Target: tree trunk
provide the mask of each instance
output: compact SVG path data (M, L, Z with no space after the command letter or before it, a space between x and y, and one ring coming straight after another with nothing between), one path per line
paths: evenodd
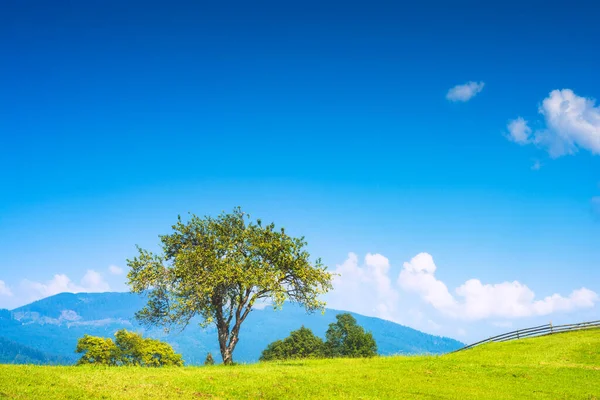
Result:
M239 333L241 325L248 315L251 310L251 305L244 310L243 309L244 305L246 304L251 293L250 289L247 289L244 300L238 305L235 315L235 321L234 325L231 329L229 324L233 316L229 317L227 321L223 318L223 313L221 309L217 309L216 322L218 333L219 344L224 365L229 365L233 364L233 352L239 340Z
M223 351L222 352L222 357L224 365L232 365L233 363L232 353L229 349L228 347Z
M229 328L224 321L217 321L218 338L222 359L224 364L228 365L233 363L232 354L233 352L228 343L230 337Z
M233 364L233 352L239 340L239 333L241 322L240 320L239 322L235 324L230 333L229 327L224 324L217 324L220 349L224 365L229 365Z

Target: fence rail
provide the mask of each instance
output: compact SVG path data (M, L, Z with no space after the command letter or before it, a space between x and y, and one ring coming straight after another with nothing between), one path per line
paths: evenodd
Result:
M584 322L573 324L556 325L548 324L514 331L491 337L486 339L466 346L450 353L453 353L469 349L482 344L493 342L500 342L525 338L531 337L548 335L556 333L588 329L596 329L600 328L600 320L595 321Z

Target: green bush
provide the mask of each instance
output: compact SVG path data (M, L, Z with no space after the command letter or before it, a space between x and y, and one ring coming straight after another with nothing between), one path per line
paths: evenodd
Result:
M315 336L311 330L302 326L301 328L290 333L290 336L282 340L278 340L270 344L262 353L260 360L263 361L301 358L318 357L322 356L323 346L323 341L319 337Z
M150 367L173 366L183 366L183 361L181 355L174 352L173 348L168 344L154 339L144 338L139 334L122 329L115 333L116 340L86 335L79 339L76 350L77 353L84 353L76 365L84 365L88 364L97 365L120 366L137 366Z

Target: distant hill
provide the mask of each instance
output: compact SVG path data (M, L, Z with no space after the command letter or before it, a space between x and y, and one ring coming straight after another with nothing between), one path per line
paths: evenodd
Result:
M70 360L67 358L55 356L6 339L1 337L0 338L0 364L28 364L51 365L57 365L70 363Z
M216 331L212 326L205 329L200 328L197 320L182 332L166 334L159 328L144 331L134 320L134 313L145 305L145 298L129 293L62 293L35 302L12 311L0 310L0 337L10 341L44 353L48 360L57 360L62 363L72 363L78 358L74 351L77 339L85 334L110 337L119 329L125 328L142 332L146 335L165 340L173 345L177 352L181 352L187 365L201 364L209 351L219 360L219 353ZM307 314L301 307L286 303L281 311L275 311L270 308L253 311L243 325L234 356L236 362L257 362L262 350L271 342L286 336L292 331L303 325L313 330L316 335L323 337L329 325L340 311L327 309L324 315L319 313ZM378 345L379 353L383 355L402 354L444 353L462 347L462 343L452 339L430 335L389 321L353 314L361 325L373 333Z

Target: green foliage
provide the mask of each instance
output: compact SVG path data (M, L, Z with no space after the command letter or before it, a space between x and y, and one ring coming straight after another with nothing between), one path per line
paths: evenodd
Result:
M83 353L82 357L78 360L77 365L83 365L88 364L113 366L117 365L118 350L112 339L83 335L85 336L78 341L76 349L76 353Z
M364 330L361 326L357 324L356 320L350 313L336 314L336 322L330 324L326 334L325 355L329 357L372 357L377 355L377 346L372 334Z
M215 362L211 353L209 352L206 357L205 362L204 360L204 365L210 366L215 364Z
M77 365L93 364L91 365L128 366L158 367L165 366L182 366L183 362L180 354L175 353L170 345L161 341L149 338L144 338L139 334L122 329L115 333L116 342L109 338L103 338L86 335L78 341L76 352L83 354Z
M302 358L312 358L321 357L323 353L323 343L322 339L314 335L311 330L303 326L299 329L291 332L289 336L282 340L278 340L270 344L262 353L260 359L262 361L291 359Z
M76 399L113 399L117 400L152 399L168 400L173 399L417 399L455 400L562 399L600 399L600 333L596 330L587 330L509 342L487 344L467 351L441 356L406 356L342 359L321 359L293 360L282 363L260 363L223 368L164 368L160 369L132 368L53 367L22 365L0 365L0 398L57 400Z
M311 330L303 326L298 330L291 332L287 338L273 342L261 353L260 361L283 360L301 358L340 357L372 357L377 355L377 345L371 333L366 331L358 325L356 320L350 313L336 314L336 322L330 324L326 334L326 342L313 334Z
M135 315L141 323L148 326L185 327L195 315L202 317L204 326L214 322L217 329L221 354L225 364L231 364L233 351L239 339L240 327L258 300L268 299L278 308L287 300L299 303L309 311L323 309L325 304L317 298L331 289L332 276L319 260L312 264L303 238L295 238L286 234L283 228L277 230L274 224L263 225L260 220L253 221L238 207L231 214L223 213L216 218L191 216L185 223L179 216L171 234L160 236L163 251L158 255L138 247L139 255L127 263L130 268L128 276L131 292L148 294L148 304Z

